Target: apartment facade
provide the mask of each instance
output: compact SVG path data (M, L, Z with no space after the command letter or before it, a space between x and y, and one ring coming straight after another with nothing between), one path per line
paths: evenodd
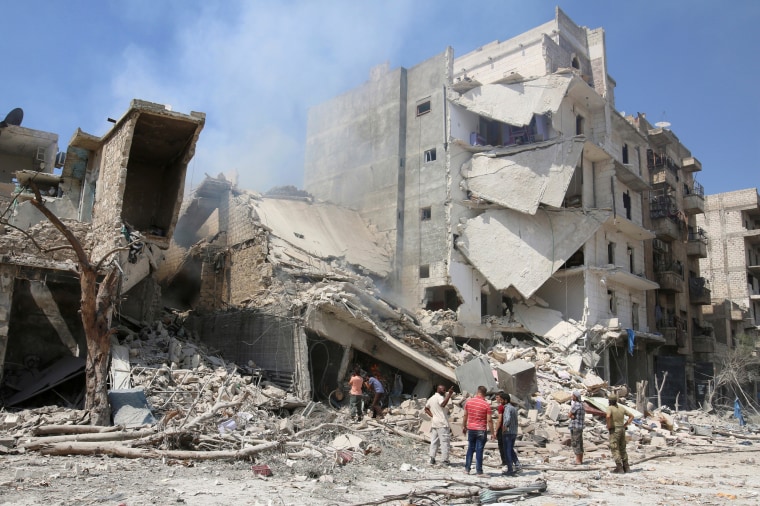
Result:
M711 323L714 333L704 341L705 351L719 357L729 349L736 347L738 339L743 335L756 340L760 323L760 198L756 187L706 196L705 214L698 217L698 226L705 230L710 239L708 246L708 255L700 260L700 267L712 285L711 304L704 307L704 319Z
M652 377L655 351L666 344L648 304L660 286L648 266L654 234L647 225L651 185L648 160L652 134L615 110L613 79L608 74L603 30L579 27L558 8L554 20L504 42L496 41L457 58L451 48L409 69L374 68L367 83L310 110L307 136L305 188L317 198L353 208L391 240L395 265L386 290L407 309L454 310L462 329L458 340L496 340L522 333L537 335L568 350L568 366L595 368L615 385Z

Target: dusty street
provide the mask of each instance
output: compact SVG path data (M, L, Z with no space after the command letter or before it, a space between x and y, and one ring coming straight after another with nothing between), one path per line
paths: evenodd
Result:
M641 461L661 452L632 452L632 473L623 475L610 474L611 464L601 449L587 467L537 465L523 458L526 469L516 478L503 478L496 462L496 449L486 450L486 478L465 475L462 468L463 452L458 448L449 468L428 465L427 445L398 437L380 434L381 440L372 441L380 451L377 455L359 456L342 467L329 458L293 460L280 453L262 454L256 462L189 462L80 456L68 457L45 457L34 453L4 456L0 462L0 505L43 505L100 504L133 506L155 504L226 505L234 504L311 505L380 503L384 498L416 491L421 496L407 500L390 500L384 504L435 504L442 496L425 492L443 486L450 492L467 490L467 486L502 488L506 485L523 486L544 479L548 488L544 494L526 499L524 504L547 505L645 504L650 505L680 505L707 504L756 505L760 500L760 475L756 472L760 449L757 445L715 440L710 446L693 447L683 446L669 450L677 455ZM273 476L265 478L253 475L252 464L270 466ZM478 504L478 496L450 500L450 504Z

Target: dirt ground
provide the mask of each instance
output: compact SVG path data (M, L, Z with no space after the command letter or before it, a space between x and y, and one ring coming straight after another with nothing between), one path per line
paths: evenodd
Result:
M528 457L521 458L525 468L517 477L505 478L497 465L497 449L486 449L486 477L466 476L463 469L463 448L454 449L451 467L431 466L428 462L427 445L383 433L372 443L379 453L365 456L356 453L352 462L340 465L327 458L293 459L282 453L270 453L258 456L257 462L171 461L82 456L48 457L33 453L3 456L0 460L0 506L19 505L79 505L96 504L136 506L159 504L218 505L323 505L368 504L395 495L418 491L428 498L389 501L384 504L479 504L477 496L467 499L448 499L440 495L424 494L427 490L443 487L451 491L466 491L468 485L479 487L513 485L522 487L543 479L547 484L546 492L521 502L538 506L561 505L645 504L650 505L760 505L760 475L757 464L760 454L760 444L715 441L714 445L669 448L678 455L641 461L658 453L631 452L632 472L624 475L612 475L608 454L598 450L586 467L530 462ZM251 465L268 465L272 472L271 478L254 475Z

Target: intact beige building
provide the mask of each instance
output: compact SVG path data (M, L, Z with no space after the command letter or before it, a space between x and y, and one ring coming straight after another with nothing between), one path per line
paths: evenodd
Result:
M699 217L698 224L710 238L707 257L700 260L701 268L712 285L711 305L703 307L704 318L712 324L714 335L705 343L719 355L736 346L738 337L745 335L756 339L760 322L760 199L756 187L706 196L705 215Z

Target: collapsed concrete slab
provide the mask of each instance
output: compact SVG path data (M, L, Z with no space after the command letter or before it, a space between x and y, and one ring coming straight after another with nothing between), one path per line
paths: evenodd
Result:
M533 215L541 203L555 207L561 207L569 185L583 152L584 139L580 137L564 140L535 144L474 155L469 170L464 173L463 186L475 196L510 209ZM502 152L510 156L499 156Z
M516 318L521 321L526 328L533 333L543 337L564 350L568 348L578 340L585 332L583 328L579 325L577 326L565 320L560 312L555 310L533 306L517 305L514 309Z
M489 361L482 357L478 357L456 368L456 376L458 380L461 391L470 393L474 395L477 392L478 386L485 386L490 393L498 391L498 385L494 377L492 369Z
M523 400L527 399L538 390L535 365L522 359L518 359L499 365L496 369L499 387L504 391L517 398Z
M487 210L460 226L460 235L456 246L474 267L480 271L497 290L506 290L512 286L525 297L529 298L594 234L611 213L603 210L573 210L547 211L529 215L508 209Z
M494 84L481 86L463 94L455 102L473 112L491 119L514 125L529 125L534 115L557 111L572 81L580 79L571 75L552 74L528 81L512 84Z
M361 266L376 275L384 277L390 272L390 257L386 250L377 244L378 238L372 234L357 212L334 205L296 200L273 198L263 198L252 201L254 216L272 234L284 240L292 247L323 259L342 258L352 265Z

